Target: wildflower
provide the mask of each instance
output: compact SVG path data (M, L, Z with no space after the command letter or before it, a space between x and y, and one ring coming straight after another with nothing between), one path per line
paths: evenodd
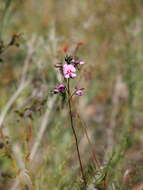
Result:
M58 94L59 92L59 91L56 87L53 91L54 94Z
M68 78L72 78L76 77L75 71L76 73L76 67L75 69L74 65L70 64L64 64L63 67L63 71L64 77L68 79Z
M77 89L75 92L75 95L82 96L83 94L83 92L84 88L79 88L81 89Z
M73 64L76 68L76 66L85 64L85 62L83 61L73 59L71 60L71 64Z
M77 65L81 65L85 64L85 62L80 60L76 57L71 56L67 56L66 55L65 60L67 63L68 64L72 64L75 68Z
M57 88L60 92L64 91L66 87L65 86L64 84L60 84Z
M66 88L64 84L61 84L53 90L53 91L54 94L58 94L59 92L63 92Z

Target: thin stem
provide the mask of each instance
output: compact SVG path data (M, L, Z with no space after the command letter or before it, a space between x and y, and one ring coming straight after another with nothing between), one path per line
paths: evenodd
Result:
M71 126L75 139L77 152L78 156L79 164L80 164L80 168L82 175L83 180L85 185L85 189L87 185L86 179L84 175L84 173L82 163L79 150L77 137L73 122L72 112L71 105L71 100L69 97L68 99L69 113ZM70 93L70 87L69 78L68 81L68 96L70 97L71 96Z

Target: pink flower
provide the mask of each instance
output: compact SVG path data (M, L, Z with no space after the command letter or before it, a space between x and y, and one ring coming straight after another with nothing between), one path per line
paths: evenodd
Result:
M58 94L59 92L63 92L66 88L64 84L61 84L53 90L53 91L54 94Z
M63 67L63 71L64 77L68 79L68 78L72 78L76 77L75 71L76 73L76 68L71 64L64 64Z
M77 89L75 92L75 95L82 96L83 94L83 92L84 88L79 88L81 89Z
M59 91L56 87L53 91L54 94L58 94L59 92Z
M65 88L66 88L64 84L60 84L57 88L60 92L65 90Z
M71 62L74 66L75 67L79 65L82 65L86 63L84 61L76 60L72 59Z

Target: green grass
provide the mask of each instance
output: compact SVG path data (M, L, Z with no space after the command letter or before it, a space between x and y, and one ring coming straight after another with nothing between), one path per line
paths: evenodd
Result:
M86 123L86 127L91 142L94 146L98 160L100 161L100 171L94 166L91 151L91 146L88 142L87 138L83 131L83 127L79 118L74 118L81 156L88 185L94 185L97 189L108 190L131 190L138 184L142 183L142 143L142 136L143 88L142 62L143 60L143 31L142 14L143 2L140 0L121 0L117 1L97 0L86 1L78 0L69 1L41 0L20 0L0 0L0 38L4 44L4 50L0 55L0 90L1 94L0 103L0 122L2 123L0 133L0 142L5 144L0 150L0 189L13 189L17 177L21 175L19 187L24 190L28 189L41 190L66 190L70 189L74 190L83 189L83 184L78 161L74 139L70 125L67 106L67 101L63 106L60 97L53 99L51 92L57 85L59 78L58 71L53 65L63 61L66 54L61 50L64 45L68 45L72 50L80 40L86 41L80 48L77 55L86 62L77 79L77 86L86 88L84 96L75 98L72 105L75 112L79 112L82 120ZM38 142L37 137L44 122L43 118L47 110L49 110L46 126L35 155L31 162L29 157L35 143ZM24 80L29 83L22 89L9 106L7 104L19 89L19 85L26 85L20 81ZM6 47L14 34L21 34L20 38L17 38L14 45ZM72 86L75 87L75 80L72 80ZM4 113L4 120L1 119ZM24 70L28 62L28 67ZM49 104L54 101L52 106ZM16 46L18 42L20 46ZM31 188L29 184L33 184ZM21 174L22 171L26 172Z

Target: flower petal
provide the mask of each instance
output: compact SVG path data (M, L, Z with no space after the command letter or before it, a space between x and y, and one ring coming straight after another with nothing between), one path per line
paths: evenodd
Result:
M70 79L70 75L69 74L65 74L64 77L68 79L69 77Z
M84 61L80 61L79 64L81 65L86 63Z
M74 73L72 73L70 74L71 78L77 77L76 76L76 74Z

